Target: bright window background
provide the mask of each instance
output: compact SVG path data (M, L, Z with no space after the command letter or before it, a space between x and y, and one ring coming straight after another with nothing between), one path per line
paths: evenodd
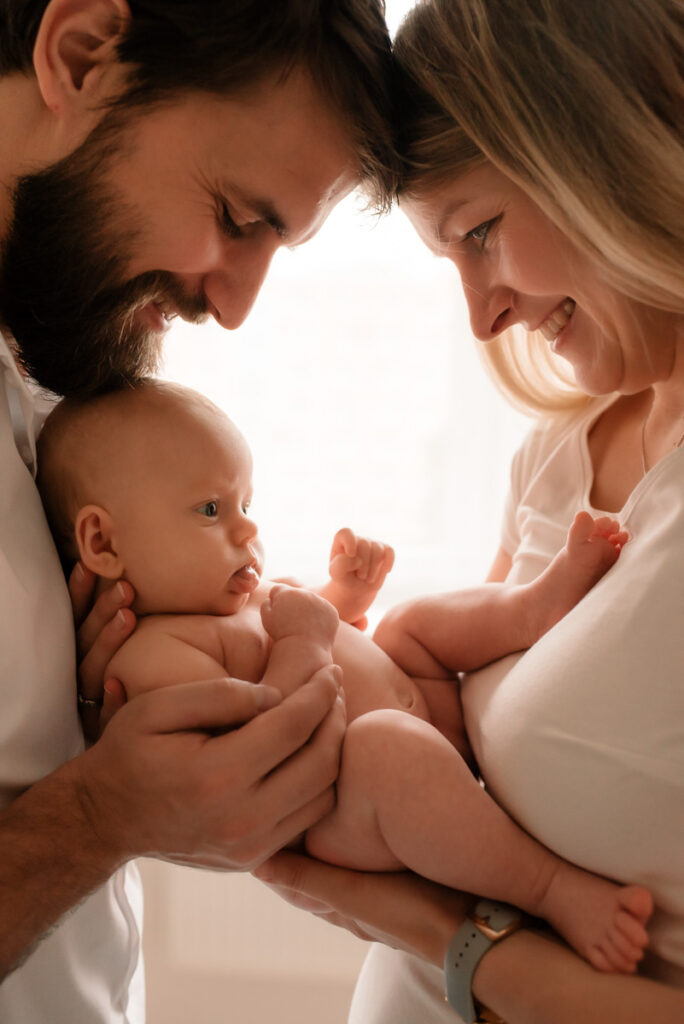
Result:
M400 211L379 220L362 211L358 196L341 203L317 237L298 250L278 252L254 310L240 330L228 334L212 322L201 329L175 324L167 340L165 374L201 390L227 411L247 437L254 456L255 499L252 510L264 538L269 576L296 574L309 583L323 578L333 532L343 525L390 542L397 552L396 566L383 595L387 603L403 594L461 586L481 579L497 549L508 462L525 429L526 420L506 406L483 371L469 327L457 273L447 261L435 259L421 244Z
M317 237L298 250L278 252L254 310L240 330L229 334L212 323L198 329L175 323L167 339L164 375L201 390L229 413L248 439L254 455L255 502L252 509L266 547L268 577L295 575L307 583L323 580L333 533L342 525L393 544L397 563L377 602L376 612L410 595L465 586L483 580L497 549L510 460L528 425L498 394L479 363L455 269L423 248L401 212L379 219L364 213L358 196L339 205ZM200 1020L263 1021L276 1013L282 1024L344 1021L353 981L364 953L361 942L291 909L250 879L146 865L147 917L146 935L151 1024L187 1021L191 1000L203 999ZM391 29L411 4L404 0L387 0ZM235 1012L224 1017L227 1002Z

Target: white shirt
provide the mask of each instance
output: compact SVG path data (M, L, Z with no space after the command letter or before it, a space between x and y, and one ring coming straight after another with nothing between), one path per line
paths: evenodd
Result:
M635 489L618 517L632 534L617 563L583 600L524 656L513 655L469 676L462 689L467 728L490 791L533 835L562 856L620 881L644 883L654 895L657 908L649 928L651 947L641 972L684 988L684 446L657 464ZM588 410L543 424L533 431L514 460L502 545L513 557L511 582L526 582L538 576L564 543L576 510L589 509L593 475L587 440L589 429L612 399L595 402ZM350 1010L349 1024L456 1024L457 1017L445 1001L443 971L405 953L374 944L363 968Z
M532 835L560 855L585 868L623 882L640 883L651 889L657 908L649 928L650 950L643 972L680 986L684 986L684 447L658 462L636 487L617 517L631 535L618 561L574 609L525 654L509 657L471 676L462 687L467 729L490 793ZM587 409L533 430L514 461L503 546L514 556L510 582L526 582L536 577L563 544L576 510L589 509L593 475L588 445L588 431L611 400L601 400Z
M68 592L35 485L35 438L50 405L30 391L15 364L4 339L0 333L0 703L0 806L5 806L24 789L84 749L76 705L76 673L74 632ZM70 915L0 987L0 1020L5 1024L140 1024L144 1019L144 993L140 947L141 893L136 868L128 865Z

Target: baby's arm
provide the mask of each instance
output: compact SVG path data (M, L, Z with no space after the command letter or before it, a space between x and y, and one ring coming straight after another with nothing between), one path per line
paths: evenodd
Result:
M273 643L268 665L262 681L266 684L274 686L285 696L299 688L303 680L308 678L325 665L332 663L332 649L339 621L335 608L328 602L309 590L277 584L272 587L268 597L261 607L262 622Z
M472 671L509 653L528 648L572 609L616 561L627 536L615 520L605 517L595 519L587 512L580 512L575 518L565 546L537 579L526 585L490 583L472 589L420 598L392 609L378 626L374 639L409 675L425 678L437 678L447 672Z
M106 675L117 678L123 683L129 700L138 694L164 686L193 681L218 678L226 675L226 667L209 654L184 640L160 629L139 627L119 650L107 667Z
M394 563L394 552L392 548L379 542L359 537L346 527L335 534L331 551L329 567L330 581L315 591L336 607L342 621L354 624L365 623L365 613L371 605Z

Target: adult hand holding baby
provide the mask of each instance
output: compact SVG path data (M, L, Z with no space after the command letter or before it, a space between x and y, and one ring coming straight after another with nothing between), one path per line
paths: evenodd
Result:
M344 707L337 699L336 670L326 667L284 702L275 689L227 678L174 685L137 696L116 714L101 737L83 757L71 762L72 778L90 829L112 858L114 866L139 855L152 855L177 862L227 870L251 869L331 810L344 724Z
M121 862L142 853L157 853L171 860L230 870L251 868L331 810L345 718L333 669L322 669L273 715L257 720L262 713L281 703L281 694L273 687L226 678L168 687L140 697L126 706L126 692L119 680L104 680L106 665L132 632L137 620L129 606L136 595L126 580L103 592L93 604L95 575L79 562L70 575L69 587L77 630L80 707L86 738L96 742L118 710L122 712L82 765L75 761L78 785L95 834L116 849ZM288 758L287 770L277 771L277 765Z
M134 590L128 582L122 581L105 591L94 601L96 575L79 561L70 574L68 583L74 616L77 646L79 710L86 739L94 743L111 718L126 701L125 690L118 681L113 681L114 685L105 688L105 669L110 660L133 631L137 620L129 606L134 600Z

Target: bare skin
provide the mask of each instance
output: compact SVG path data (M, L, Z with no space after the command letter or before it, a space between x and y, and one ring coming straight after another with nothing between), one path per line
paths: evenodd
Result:
M306 849L321 860L362 870L393 871L408 866L417 873L454 888L476 891L509 901L549 922L598 969L634 972L648 939L645 925L653 909L649 893L641 887L622 888L564 862L523 833L479 786L467 763L432 723L418 687L376 646L339 619L334 608L311 591L277 586L258 589L241 612L225 617L149 616L110 667L133 694L145 684L147 654L170 659L168 672L188 672L197 657L222 659L226 670L273 683L286 694L299 685L300 675L334 662L343 668L350 724L345 739L335 810L306 833ZM528 588L492 587L480 592L480 613L476 611L475 592L468 592L467 613L461 626L451 604L441 616L430 613L430 622L443 630L443 646L438 647L442 686L446 682L444 662L453 677L459 657L478 663L473 637L479 637L479 657L489 659L492 633L496 657L501 644L531 642L557 622L616 560L627 537L615 521L579 513L565 547L544 574ZM514 623L498 637L498 622Z

